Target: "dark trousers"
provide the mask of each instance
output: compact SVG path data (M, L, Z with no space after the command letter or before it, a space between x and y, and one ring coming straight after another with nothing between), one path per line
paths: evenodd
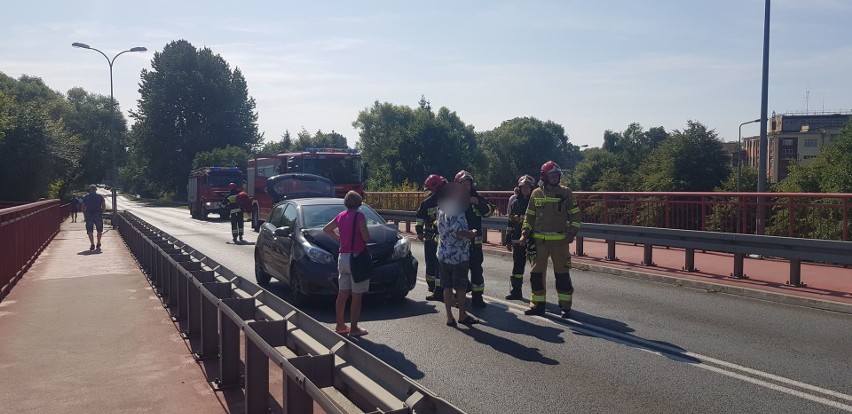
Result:
M237 213L231 213L230 216L231 229L232 233L232 238L236 241L238 237L242 239L244 232L244 225L243 212Z
M513 268L511 278L511 285L513 289L520 289L523 284L523 280L526 262L526 248L523 246L515 245L512 252L513 262Z
M424 243L424 253L426 265L425 275L426 281L430 291L433 291L435 287L441 288L439 269L439 265L437 257L437 242L426 240Z
M485 286L484 282L483 269L482 265L484 258L482 245L473 243L472 242L470 250L470 261L469 259L470 266L471 288L473 295L482 295L484 291Z

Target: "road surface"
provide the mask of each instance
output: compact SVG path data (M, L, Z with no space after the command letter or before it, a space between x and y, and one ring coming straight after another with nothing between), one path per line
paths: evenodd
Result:
M355 341L373 354L470 413L667 412L827 413L852 411L852 315L791 306L574 269L575 307L572 319L566 321L557 317L552 273L548 274L550 313L545 317L524 316L525 303L501 300L509 289L510 259L486 254L485 264L487 309L472 311L484 324L456 329L444 326L443 304L422 300L428 294L423 277L422 245L413 242L414 253L421 262L418 284L405 303L396 306L376 300L367 303L362 316L370 335ZM243 277L253 280L253 244L256 234L247 226L246 245L231 245L229 222L216 220L206 221L190 219L187 209L146 206L123 199L120 206L204 253ZM332 328L335 320L332 301L322 301L303 310ZM287 299L287 287L280 282L273 282L268 289Z

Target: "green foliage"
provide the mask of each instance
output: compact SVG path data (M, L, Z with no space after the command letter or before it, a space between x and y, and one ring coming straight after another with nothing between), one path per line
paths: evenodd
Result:
M676 130L656 149L651 153L639 169L642 182L642 191L711 191L728 178L730 171L728 160L723 151L721 141L714 130L709 130L701 123L689 120L686 130Z
M569 172L574 169L575 159L579 158L578 148L570 144L562 126L552 121L544 121L531 117L523 117L505 121L495 129L479 134L478 140L484 161L477 170L480 187L497 190L513 189L520 175L528 174L538 178L541 165L550 160L557 162L564 169Z
M184 39L167 44L162 51L154 54L150 70L142 70L138 108L132 115L138 123L134 126L135 140L133 147L138 153L133 167L142 170L126 175L135 179L134 188L148 187L157 193L176 192L179 196L185 193L186 176L197 153L232 146L248 151L256 149L262 138L258 133L254 99L249 96L246 81L238 68L232 69L222 57L208 48L198 49Z
M574 174L576 183L574 189L582 191L590 191L599 182L605 171L620 168L620 163L618 157L613 153L607 150L598 148L590 148L583 151L584 158L577 166Z
M461 169L472 169L476 158L477 144L473 127L464 123L455 112L443 107L435 113L428 102L422 97L417 108L376 101L372 106L361 111L352 125L359 131L360 137L359 147L362 151L364 159L371 167L371 177L368 184L370 189L383 188L405 182L420 183L428 175L433 173L451 177Z
M213 166L228 167L238 167L244 174L247 170L247 166L249 155L244 149L237 147L227 146L224 148L215 148L210 151L200 152L196 154L192 164L192 169L203 167Z

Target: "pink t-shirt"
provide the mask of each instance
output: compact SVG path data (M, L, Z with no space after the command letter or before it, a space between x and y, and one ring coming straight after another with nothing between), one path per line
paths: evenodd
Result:
M340 246L339 253L361 253L366 247L366 243L360 233L360 222L367 219L363 214L357 211L345 210L334 217L339 230L340 240ZM357 216L358 224L355 228L354 247L351 245L353 228L353 221Z

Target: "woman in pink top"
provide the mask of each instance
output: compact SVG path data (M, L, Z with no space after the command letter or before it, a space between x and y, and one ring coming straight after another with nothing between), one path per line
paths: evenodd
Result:
M340 246L338 264L339 277L338 281L339 291L336 303L336 332L343 335L358 336L367 335L367 331L358 327L363 293L369 290L369 280L355 283L352 278L350 263L352 254L360 253L366 249L370 236L364 214L358 211L362 203L362 198L357 192L351 191L344 196L344 204L347 209L339 214L323 228L324 233L337 240ZM345 324L345 305L351 294L352 300L350 312L351 328ZM359 233L353 238L353 227ZM334 229L338 229L338 233L335 233Z

